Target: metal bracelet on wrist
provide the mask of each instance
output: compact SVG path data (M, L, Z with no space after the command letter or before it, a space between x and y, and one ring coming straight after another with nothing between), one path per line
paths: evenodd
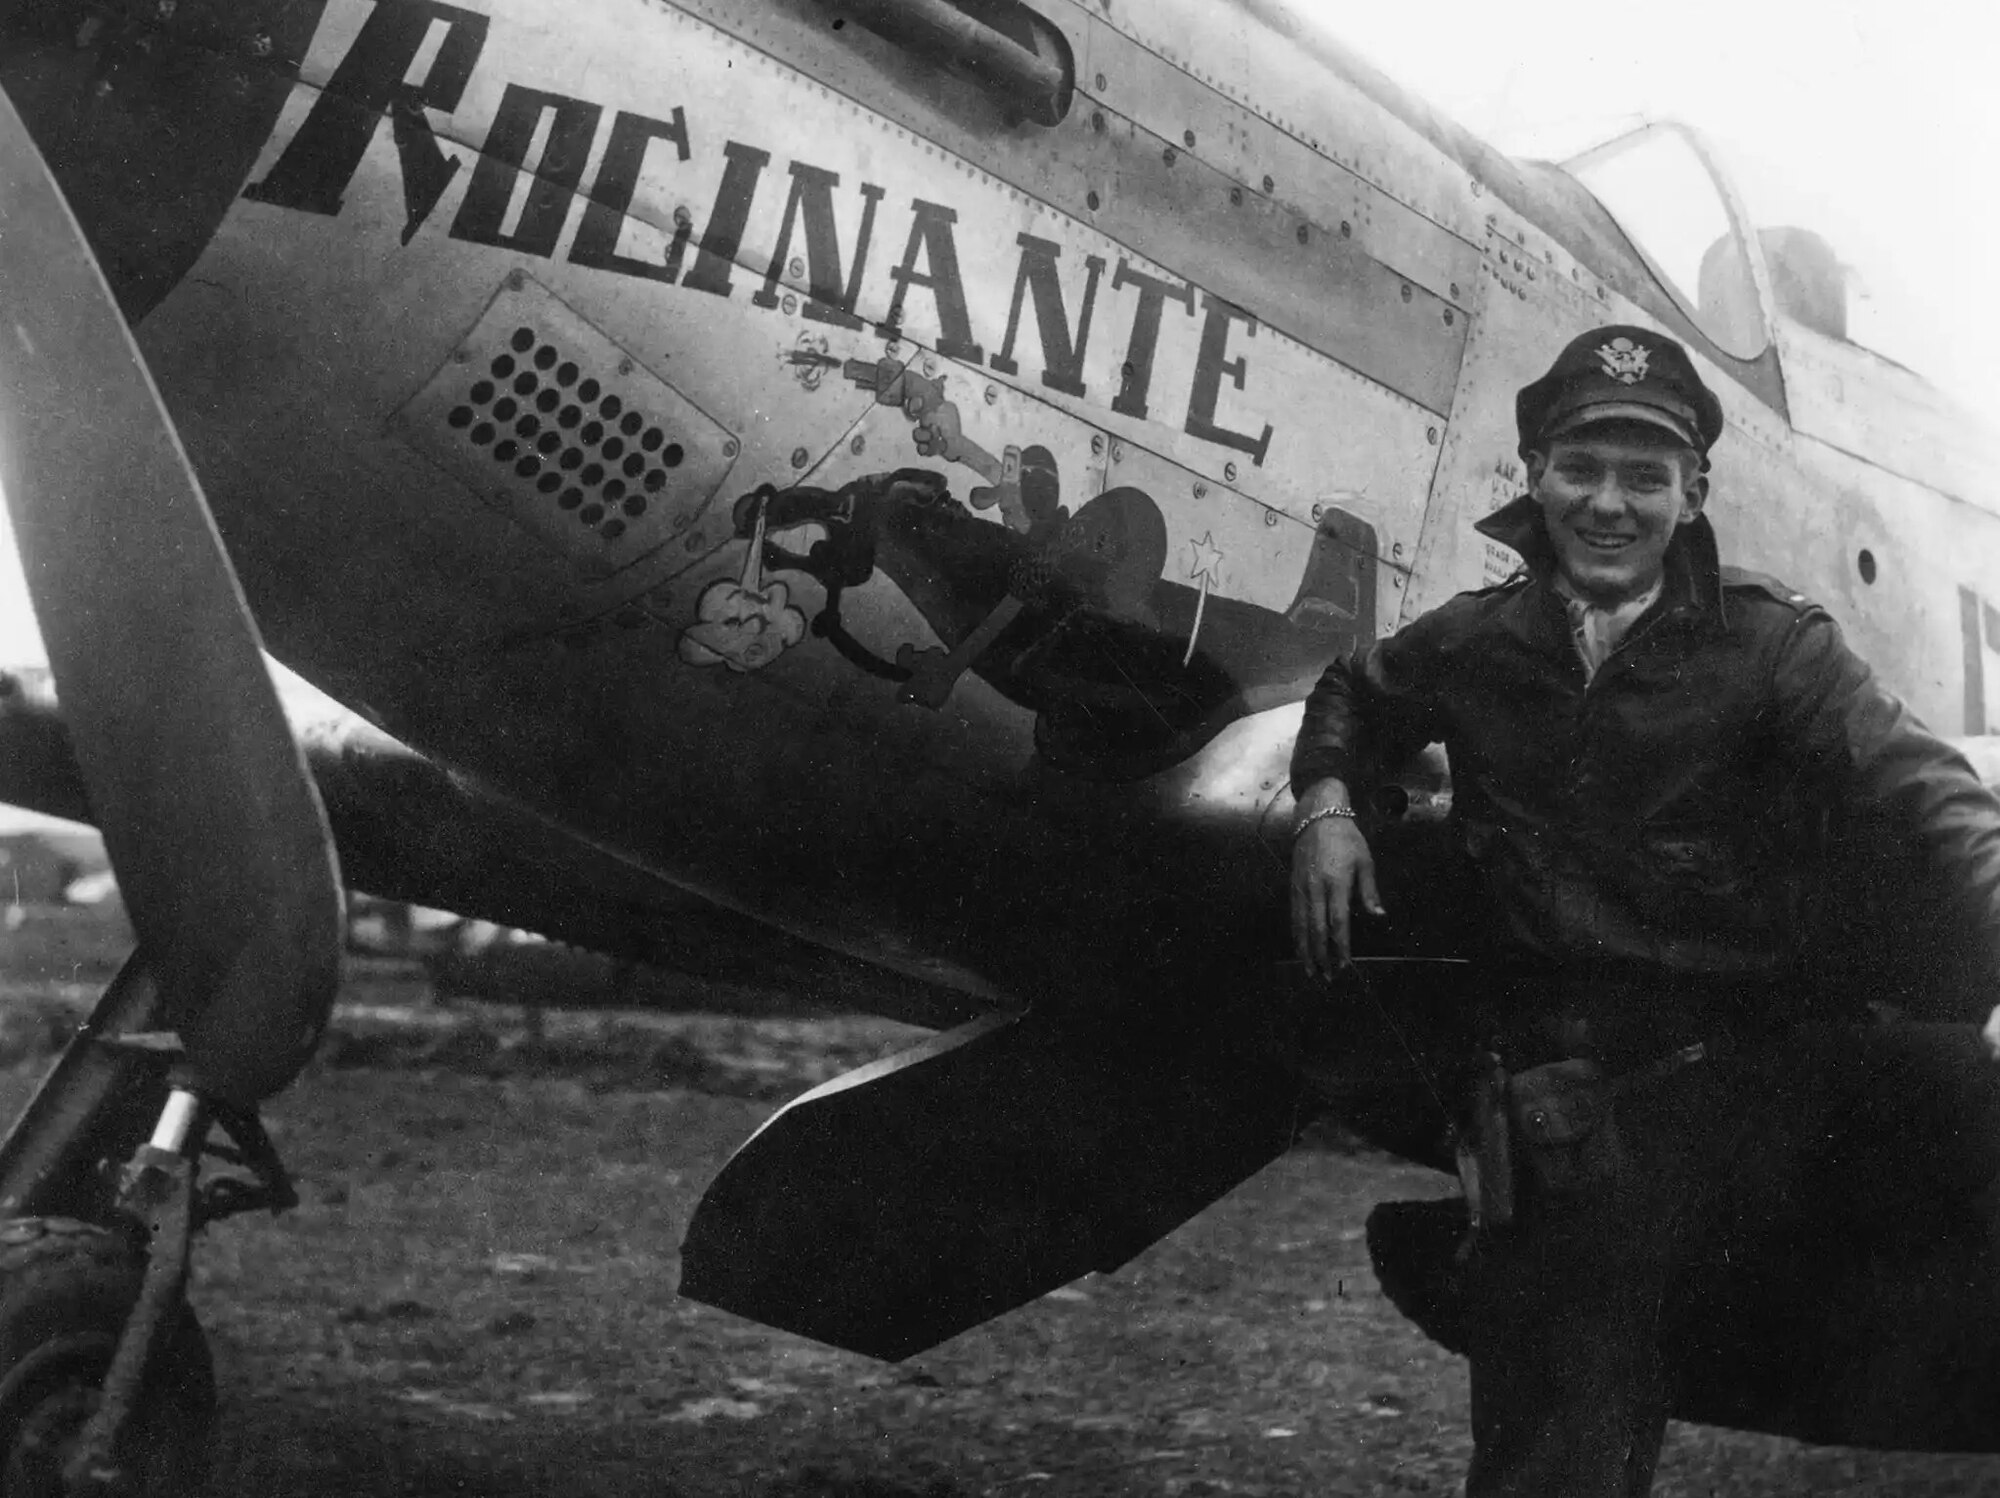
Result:
M1351 806L1343 805L1334 807L1323 808L1302 819L1293 829L1292 838L1294 843L1315 823L1330 818L1356 819L1356 810Z

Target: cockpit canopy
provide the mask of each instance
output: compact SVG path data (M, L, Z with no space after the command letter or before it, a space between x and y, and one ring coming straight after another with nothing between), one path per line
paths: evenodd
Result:
M1758 238L1770 277L1775 308L1780 314L1832 338L1848 340L1848 273L1825 238L1811 230L1794 226L1758 229Z
M1748 221L1702 140L1682 125L1658 122L1635 129L1563 162L1562 168L1587 188L1610 215L1681 310L1723 351L1742 359L1756 358L1769 341L1769 329L1744 244ZM1825 239L1809 229L1770 226L1755 231L1771 284L1772 311L1832 338L1848 339L1846 271Z

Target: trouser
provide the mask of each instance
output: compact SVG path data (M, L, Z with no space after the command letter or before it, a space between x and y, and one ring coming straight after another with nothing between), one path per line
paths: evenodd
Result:
M1588 1498L1648 1494L1678 1376L1708 1335L1745 1309L1773 1317L1773 1345L1783 1343L1790 1268L1824 1252L1918 1256L1934 1236L1961 1230L2000 1245L1993 1181L2000 1175L2000 1067L1985 1059L1973 1026L1813 1026L1660 1075L1631 1074L1612 1102L1613 1168L1547 1185L1518 1149L1515 1220L1480 1233L1467 1268L1474 1455L1465 1488L1469 1498ZM1896 1400L1898 1380L1858 1350L1851 1416L1870 1419L1869 1401ZM2000 1285L1986 1283L1964 1316L1992 1325L1971 1338L2000 1336ZM1717 1303L1716 1265L1731 1265L1737 1306ZM1801 1324L1822 1307L1794 1305ZM1519 1067L1549 1056L1510 1058Z

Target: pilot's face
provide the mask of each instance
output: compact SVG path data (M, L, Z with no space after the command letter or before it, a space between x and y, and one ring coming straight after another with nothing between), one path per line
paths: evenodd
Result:
M1706 495L1707 478L1693 471L1694 457L1665 434L1637 424L1588 427L1550 443L1546 451L1529 454L1529 487L1540 505L1562 576L1577 594L1601 606L1614 606L1647 592L1662 575L1666 550L1677 528L1699 514Z

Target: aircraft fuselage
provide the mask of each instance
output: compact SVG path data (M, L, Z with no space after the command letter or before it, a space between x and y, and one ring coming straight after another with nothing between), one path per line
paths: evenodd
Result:
M63 26L24 22L4 75L72 191L180 427L273 653L404 739L594 841L787 929L1001 995L1150 993L1281 957L1288 756L1300 701L1327 658L1511 567L1470 526L1521 488L1511 396L1574 333L1608 322L1651 322L1687 340L1729 413L1711 504L1730 559L1777 573L1827 604L1895 687L1944 730L1982 735L2000 713L2000 511L1953 446L1877 439L1878 386L1929 419L1924 392L1859 351L1779 320L1757 358L1735 360L1707 341L1575 186L1478 154L1295 33L1193 1L1123 12L1038 0L1029 63L1064 80L1048 124L1002 82L949 70L906 33L868 30L806 0L449 5L428 0L331 0L313 7L248 6L205 33L192 21L65 54ZM125 175L89 147L108 132L129 140Z

